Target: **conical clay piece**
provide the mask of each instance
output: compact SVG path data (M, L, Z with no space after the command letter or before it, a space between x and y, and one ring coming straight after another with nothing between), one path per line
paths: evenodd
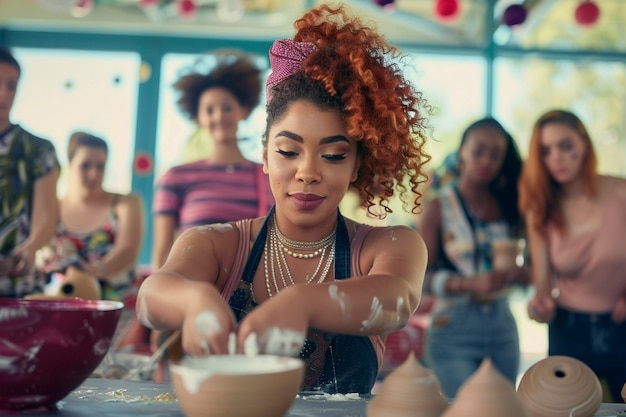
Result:
M366 417L439 417L448 406L447 401L441 392L439 382L434 373L419 364L412 351L403 363L391 372L384 380L378 393L368 404L366 410Z
M490 359L486 358L475 372L460 388L452 404L441 417L528 417L528 414L517 395L514 385L499 372L493 365Z
M625 383L621 391L621 395L624 402L626 403L626 383Z
M599 380L593 371L584 363L574 358L566 356L550 356L539 361L530 367L523 375L518 387L518 394L528 410L531 417L592 417L599 408L602 401L602 389Z

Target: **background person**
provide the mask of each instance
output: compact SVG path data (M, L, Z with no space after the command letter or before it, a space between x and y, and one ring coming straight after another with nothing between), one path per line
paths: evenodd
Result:
M70 137L67 152L68 162L68 183L66 195L57 202L59 215L56 225L56 233L49 243L37 253L37 265L39 272L50 277L53 273L64 274L68 267L74 267L97 279L101 287L101 295L102 299L124 301L133 296L136 265L142 241L144 220L142 203L140 197L133 193L121 194L110 192L103 188L103 183L108 155L108 145L103 139L85 132L75 132Z
M521 168L521 159L512 137L494 118L485 118L472 123L463 133L459 149L457 172L453 179L436 190L436 197L427 203L419 221L419 228L427 245L429 256L425 290L437 297L426 339L426 362L440 380L442 391L448 398L454 398L459 388L478 368L485 357L490 357L497 369L515 385L520 359L519 339L516 323L509 306L505 288L514 283L526 284L529 278L526 269L516 266L501 271L493 268L494 255L491 246L496 239L521 237L522 223L517 208L517 182Z
M520 181L520 210L524 213L528 235L535 295L528 304L528 313L531 319L548 324L548 354L571 356L584 362L602 379L606 381L610 394L604 400L619 402L626 376L626 180L597 173L594 148L588 131L576 115L566 110L552 110L539 117L533 129L529 152Z
M35 136L10 120L10 114L14 101L21 72L20 64L8 50L0 48L0 297L22 297L29 294L44 291L45 281L37 279L33 266L36 251L47 242L54 233L56 217L56 187L59 174L59 164L53 144L49 141Z
M219 51L214 54L215 62L209 71L202 71L193 65L175 82L174 87L179 93L178 105L185 115L208 132L208 136L213 141L208 159L184 164L170 169L158 180L153 203L154 230L151 265L154 271L163 265L176 236L189 227L265 215L274 202L267 178L263 173L261 164L248 160L243 154L239 146L238 128L241 121L245 120L259 103L262 85L262 70L255 61L255 57L236 51Z

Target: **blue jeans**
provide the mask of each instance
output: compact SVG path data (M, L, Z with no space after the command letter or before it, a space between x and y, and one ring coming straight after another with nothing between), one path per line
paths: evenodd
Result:
M612 321L610 313L598 314L592 314L557 308L555 316L549 326L549 355L564 355L578 359L590 367L600 379L604 379L609 389L613 402L621 402L621 390L626 380L626 321L619 324Z
M506 299L484 304L469 302L458 303L433 315L430 329L427 333L426 346L426 365L431 368L439 380L443 394L451 400L455 397L460 386L477 370L484 358L489 357L496 368L515 385L519 369L520 358L519 339L516 323Z

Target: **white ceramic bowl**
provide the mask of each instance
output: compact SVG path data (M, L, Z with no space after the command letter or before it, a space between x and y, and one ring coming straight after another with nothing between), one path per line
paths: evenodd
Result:
M304 374L304 364L300 359L268 355L249 356L243 355L212 355L205 357L187 357L176 363L170 365L172 384L177 396L181 408L187 417L280 417L286 414L300 389Z

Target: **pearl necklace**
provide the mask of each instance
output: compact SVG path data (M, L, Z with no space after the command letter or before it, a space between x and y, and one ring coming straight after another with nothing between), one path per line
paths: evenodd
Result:
M328 235L320 240L312 242L307 242L292 240L281 233L276 224L274 215L272 222L272 229L278 241L278 245L282 250L285 253L293 257L303 259L310 259L319 256L336 238L336 231L334 230ZM314 251L311 253L304 253L296 252L292 249L308 251Z
M294 280L285 255L287 253L295 258L308 259L319 256L320 259L314 272L311 276L306 278L306 285L310 284L314 281L321 283L325 280L335 257L335 248L336 238L335 231L320 241L312 242L303 242L291 240L285 236L279 231L275 221L275 217L272 217L268 226L268 234L264 248L264 260L265 280L268 297L272 297L274 293L278 293L283 288L296 284ZM314 255L312 254L293 254L284 249L290 249L285 246L287 242L294 247L301 249L313 250L315 248L314 256L296 256L299 255ZM326 262L318 279L317 276L326 257ZM280 276L282 287L279 285L277 275ZM326 254L329 247L328 257ZM319 247L320 243L324 246ZM272 282L274 288L272 291Z

